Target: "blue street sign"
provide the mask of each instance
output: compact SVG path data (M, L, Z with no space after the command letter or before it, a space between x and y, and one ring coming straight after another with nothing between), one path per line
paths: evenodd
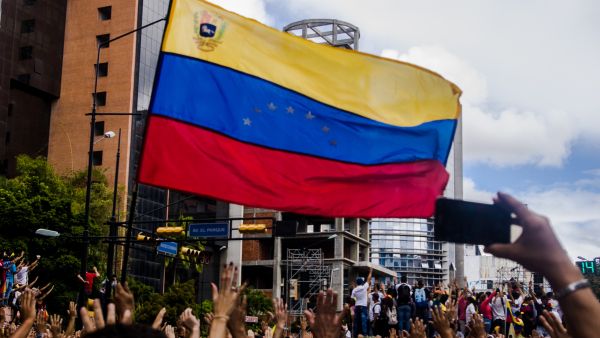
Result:
M229 233L229 225L226 221L221 223L203 223L189 224L188 229L188 236L191 237L228 237Z
M157 253L166 255L171 256L176 256L178 251L178 243L176 242L161 242L157 247Z

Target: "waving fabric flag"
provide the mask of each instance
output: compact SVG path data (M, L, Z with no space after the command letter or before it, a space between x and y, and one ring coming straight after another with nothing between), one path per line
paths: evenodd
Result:
M249 206L270 208L304 214L346 217L429 217L433 213L435 197L441 195L448 179L444 166L448 156L460 110L460 89L437 74L416 66L361 53L317 44L271 28L203 1L195 0L173 0L160 55L138 177L139 182L183 191Z

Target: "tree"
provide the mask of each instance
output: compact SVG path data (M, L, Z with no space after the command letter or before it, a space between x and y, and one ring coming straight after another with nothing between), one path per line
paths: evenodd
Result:
M81 236L83 230L86 172L78 172L65 176L59 176L44 158L31 158L21 154L17 159L17 177L9 179L0 177L0 246L7 251L17 252L24 250L29 261L33 260L36 254L42 256L39 267L31 274L39 277L39 286L50 282L55 285L53 293L46 301L50 312L64 311L69 301L74 300L80 285L76 277L80 268L81 240L72 237ZM111 195L106 178L100 170L93 170L93 176L90 221L90 236L104 236L107 232L106 222L110 213ZM90 247L89 266L95 265L101 270L105 265L105 244L93 243ZM57 238L49 238L34 236L37 228L46 228L57 231L62 235Z

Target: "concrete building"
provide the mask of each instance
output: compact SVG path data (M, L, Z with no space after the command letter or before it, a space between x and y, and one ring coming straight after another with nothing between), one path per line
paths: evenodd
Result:
M133 113L138 115L98 115L94 130L97 139L94 145L93 164L104 171L111 185L113 181L116 163L117 139L105 139L101 136L107 131L122 132L120 164L118 170L121 202L118 208L118 220L124 220L137 169L146 118L164 27L163 21L111 43L100 50L100 61L96 64L98 44L147 24L166 17L169 0L139 0L135 1L109 0L74 0L65 2L66 18L58 27L64 27L64 51L62 73L60 88L60 97L53 103L52 114L46 134L49 161L61 174L87 169L90 126L90 117L86 115L91 112L95 74L98 69L98 92L96 98L98 113ZM228 212L217 212L228 208L221 203L218 209L215 201L148 186L140 185L136 207L135 220L145 222L136 226L150 233L157 226L164 224L165 219L176 219L183 215L203 218L228 217ZM182 271L164 271L163 266L164 257L157 255L154 246L132 245L129 263L129 275L160 290L167 275ZM213 275L207 277L208 282L214 280L214 269L208 268L208 272ZM121 261L117 260L114 271L120 272ZM205 288L207 294L209 289L208 283ZM61 53L63 40L61 35Z
M61 70L63 54L64 27L67 0L22 0L18 1L0 1L0 175L15 176L16 155L25 154L35 157L47 155L49 126L52 106L61 94Z
M312 249L321 249L324 267L329 273L322 284L323 288L330 287L339 294L345 296L338 299L338 310L342 307L344 298L350 295L351 284L359 276L365 278L372 266L374 277L380 280L392 277L394 272L377 264L369 263L369 223L367 219L353 218L331 218L316 216L308 216L289 213L282 213L270 210L251 208L244 208L244 217L250 218L257 217L272 217L286 221L294 221L298 222L297 234L292 237L272 237L268 235L244 235L245 239L256 237L256 240L244 240L242 246L242 280L248 281L252 285L275 297L287 297L290 275L290 253L295 250L304 251ZM301 275L294 278L302 280Z
M370 223L371 247L371 262L395 271L398 277L406 274L409 284L413 284L422 279L425 285L432 286L439 282L443 282L447 284L450 279L457 278L460 282L464 273L464 245L434 241L434 224L433 219L373 219ZM446 167L451 176L443 196L462 199L462 124L459 120L453 144Z

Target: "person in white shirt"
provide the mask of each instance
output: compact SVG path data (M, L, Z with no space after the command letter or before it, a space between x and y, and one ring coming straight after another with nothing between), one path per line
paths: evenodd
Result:
M496 294L490 303L492 311L492 329L496 327L500 327L500 333L505 334L505 328L506 314L507 316L506 309L507 299L502 290L496 289Z
M366 282L362 277L357 278L356 283L357 285L352 291L351 297L355 300L354 316L353 335L356 338L358 337L359 333L364 336L368 335L367 319L368 315L367 305L369 282L372 276L372 268L370 268L368 276Z
M468 305L466 309L466 323L468 326L471 321L474 314L477 313L476 310L475 306L476 300L474 297L469 297L468 300Z
M39 262L40 256L37 256L37 258L33 263L29 264L27 262L23 261L21 262L17 268L17 272L15 275L15 280L16 284L25 285L29 284L28 283L28 273L33 270L37 266Z

